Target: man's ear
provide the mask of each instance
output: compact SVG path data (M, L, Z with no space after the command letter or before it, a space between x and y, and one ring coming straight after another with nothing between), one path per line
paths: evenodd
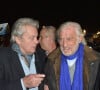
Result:
M79 36L79 43L81 43L83 39L83 37L81 36Z
M14 37L17 44L20 44L21 40L19 37Z

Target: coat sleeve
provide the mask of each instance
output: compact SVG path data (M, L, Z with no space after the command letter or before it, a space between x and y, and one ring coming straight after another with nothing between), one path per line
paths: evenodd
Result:
M20 79L16 80L10 80L10 79L9 75L8 77L6 76L5 78L5 73L3 65L0 64L0 90L22 90L22 88Z
M51 60L48 60L45 68L45 73L46 77L45 80L45 84L48 85L49 89L50 90L57 90L56 83L55 73L54 70L52 62L49 61Z
M100 63L99 66L98 71L95 83L94 90L100 90Z
M22 90L21 81L20 80L20 76L17 74L15 74L20 72L17 71L17 67L15 70L14 68L15 65L13 65L14 63L13 64L11 58L8 57L11 57L12 56L10 52L10 54L11 56L8 55L8 53L9 49L8 51L4 49L0 49L0 90ZM15 71L16 73L13 72ZM14 58L15 60L15 57Z

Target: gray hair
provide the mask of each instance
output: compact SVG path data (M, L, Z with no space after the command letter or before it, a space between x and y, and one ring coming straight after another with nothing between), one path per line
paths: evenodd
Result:
M17 20L14 24L12 28L11 39L10 40L13 44L15 41L15 37L14 39L15 36L20 37L22 36L25 31L25 29L23 29L24 26L29 25L38 29L39 27L39 22L36 20L29 18L21 18Z
M54 40L56 40L56 28L53 26L43 26L42 29L46 29L46 31L47 35L51 35L51 38Z
M70 27L74 27L77 34L78 35L82 37L83 38L82 42L85 46L87 44L83 33L82 30L82 29L79 23L70 21L66 22L64 22L64 23L60 25L59 29L57 31L57 38L59 41L59 36L60 32L64 29L63 28L67 27L65 28Z

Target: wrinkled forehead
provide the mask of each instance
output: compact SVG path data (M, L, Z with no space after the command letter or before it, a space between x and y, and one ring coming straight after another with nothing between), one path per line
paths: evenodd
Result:
M37 35L38 33L38 31L36 27L29 26L25 26L24 28L25 32L23 33L27 35L28 34L33 35Z
M59 36L59 38L66 38L73 37L77 37L77 33L74 27L65 27L60 31Z
M48 36L47 30L48 29L44 28L42 30L41 28L40 35L41 36L43 37Z
M61 28L61 30L75 30L75 32L77 28L78 30L78 27L77 26L72 24L73 25L66 25Z
M75 27L70 26L68 27L63 27L60 31L60 33L65 33L65 34L69 33L73 33L76 34L76 30L77 31Z

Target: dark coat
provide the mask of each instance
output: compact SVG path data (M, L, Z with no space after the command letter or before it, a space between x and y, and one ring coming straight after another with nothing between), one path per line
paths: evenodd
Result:
M24 77L25 75L22 67L18 56L16 52L11 49L12 48L6 47L8 48L1 48L0 51L0 90L23 90L22 88L20 79ZM43 63L45 62L41 60L41 56L40 59L36 53L36 60L35 62L37 73L43 73L44 71L43 72L44 68L43 67L45 63ZM42 85L43 87L42 83L39 87L39 90L43 90L43 89Z
M100 54L99 54L86 46L84 52L84 56L83 71L83 77L84 89L82 90L97 90L95 89L94 88L95 82L97 74L99 64L100 60ZM48 56L49 59L46 66L45 71L47 78L46 76L45 83L48 84L50 90L59 90L59 86L60 70L60 62L61 52L59 48L58 49L54 51L51 55Z
M100 90L100 64L99 67L97 76L95 86L95 90Z

